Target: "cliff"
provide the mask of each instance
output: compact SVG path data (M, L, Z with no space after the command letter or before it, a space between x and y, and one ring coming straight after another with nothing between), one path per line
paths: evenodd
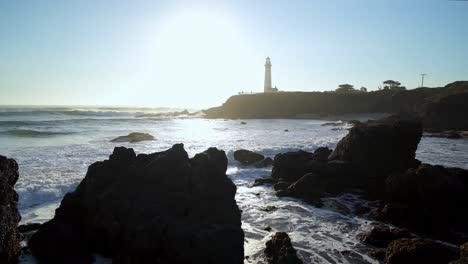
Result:
M260 118L299 118L303 117L316 118L328 118L326 116L353 114L413 112L422 118L424 126L432 130L449 129L468 130L468 122L461 124L454 117L466 116L468 109L458 98L468 98L468 81L458 81L439 88L420 88L396 92L385 90L361 93L309 92L289 92L246 94L231 96L222 106L203 110L207 118L243 118L247 119ZM457 101L455 106L450 102Z

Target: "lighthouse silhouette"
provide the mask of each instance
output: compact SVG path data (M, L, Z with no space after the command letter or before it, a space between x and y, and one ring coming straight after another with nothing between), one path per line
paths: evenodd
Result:
M270 57L268 57L266 58L265 67L265 71L264 88L264 92L267 93L272 92L276 92L279 90L275 87L276 88L272 88L271 71L272 63L271 65Z

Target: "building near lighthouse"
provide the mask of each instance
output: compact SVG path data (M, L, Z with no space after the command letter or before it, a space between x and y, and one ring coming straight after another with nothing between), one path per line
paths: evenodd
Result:
M265 66L265 70L264 89L264 93L275 92L279 91L278 90L275 85L275 88L272 88L271 68L272 66L272 65L269 57L266 58Z

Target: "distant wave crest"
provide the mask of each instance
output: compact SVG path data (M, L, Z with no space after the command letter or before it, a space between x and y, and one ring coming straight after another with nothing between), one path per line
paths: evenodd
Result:
M28 137L43 137L47 136L66 135L73 134L73 132L59 132L45 131L41 131L25 129L15 129L11 130L0 132L0 134L7 135L15 136Z

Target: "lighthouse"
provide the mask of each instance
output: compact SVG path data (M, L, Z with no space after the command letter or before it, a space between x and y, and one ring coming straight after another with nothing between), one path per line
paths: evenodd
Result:
M271 67L272 65L269 57L266 58L265 66L265 70L264 89L264 93L275 92L276 92L279 90L275 87L276 88L272 88L271 71Z

